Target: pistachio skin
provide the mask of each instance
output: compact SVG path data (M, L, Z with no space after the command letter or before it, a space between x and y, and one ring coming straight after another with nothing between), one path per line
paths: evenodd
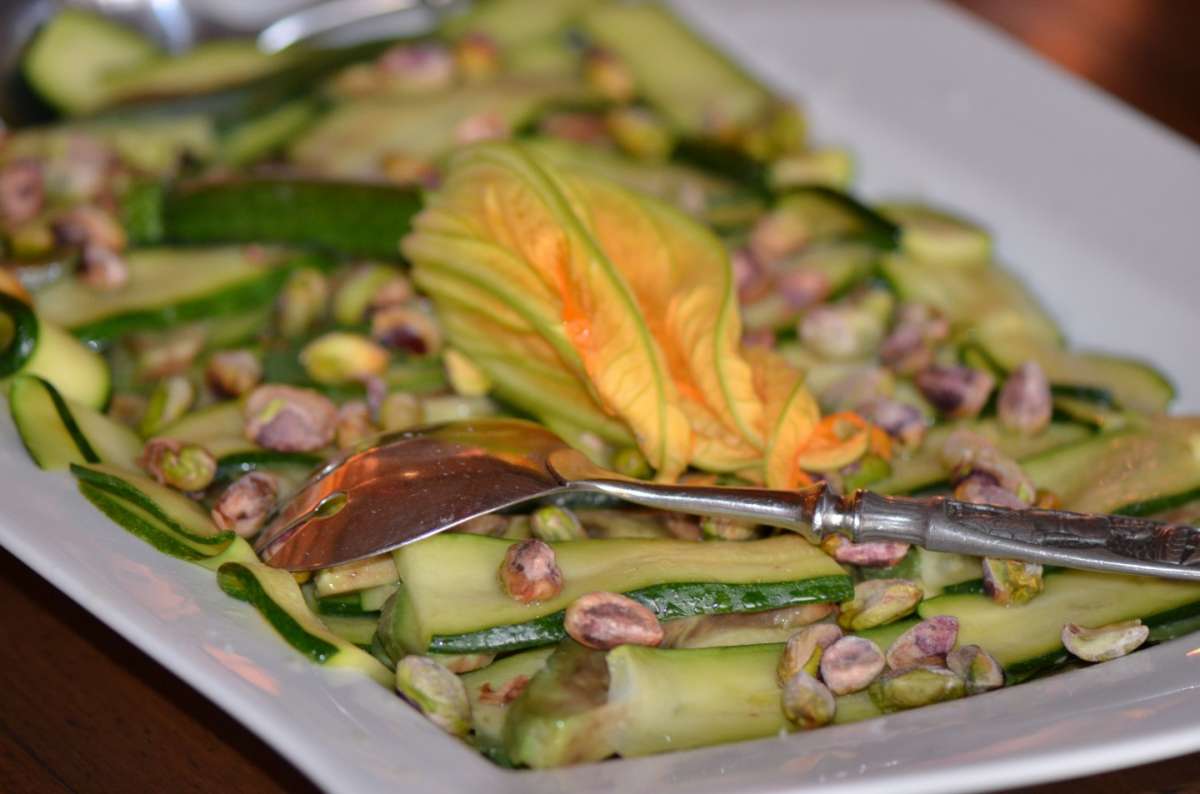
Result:
M1019 605L1028 603L1044 589L1043 565L1014 560L998 560L985 557L982 562L983 581L984 591L997 603L1003 605Z
M587 539L587 534L576 514L567 508L553 505L537 508L530 516L530 527L533 535L543 541L550 542L558 542Z
M1005 675L1002 665L993 657L977 645L969 644L951 651L946 657L946 666L964 679L967 695L974 695L1004 687Z
M788 678L783 684L781 699L782 708L785 716L792 725L802 730L809 730L829 724L834 718L836 711L836 702L833 694L827 687L807 672L799 671Z
M824 650L842 638L844 632L837 626L828 622L804 627L789 637L779 661L777 669L777 676L781 685L798 672L805 671L814 676L819 668L819 661Z
M284 385L268 384L256 388L247 398L244 409L245 419L244 432L247 438L266 448L286 452L300 452L313 451L326 446L333 441L336 429L337 408L329 399L316 391Z
M220 496L211 511L212 520L221 530L234 532L242 537L252 537L259 530L274 507L278 496L278 484L273 475L256 471L247 473L230 484Z
M912 581L901 579L875 579L861 582L855 585L855 594L853 599L842 604L838 623L844 630L859 631L891 623L911 613L924 596L921 586Z
M971 418L979 414L995 386L995 378L989 373L963 366L944 366L935 364L916 374L915 383L925 398L944 415L953 418Z
M885 668L885 655L873 641L857 636L844 636L823 650L820 662L820 673L822 679L831 692L837 695L848 694L866 689Z
M920 666L886 673L870 685L868 692L872 701L882 712L889 713L965 697L966 689L964 680L949 669L931 666Z
M1062 630L1061 637L1063 644L1072 655L1089 662L1102 662L1122 657L1141 646L1148 638L1149 628L1143 625L1140 620L1130 620L1094 628L1087 628L1072 624L1065 625Z
M942 615L922 621L906 631L893 641L886 653L886 659L889 669L899 670L911 667L932 665L939 666L943 664L956 643L959 626L958 620L952 616Z
M664 632L655 614L647 607L622 595L606 592L593 592L580 597L567 608L564 619L564 626L569 636L584 646L599 650L607 650L625 644L649 646L658 646L663 640Z
M251 391L262 380L262 366L257 356L251 350L225 350L213 354L208 361L205 371L205 382L218 394L225 397L238 397Z
M1050 423L1053 408L1050 385L1044 370L1036 361L1031 360L1023 363L1008 376L999 394L997 404L997 414L1002 425L1009 430L1028 435L1037 435Z
M499 570L501 583L506 593L516 600L526 604L550 600L561 592L563 585L563 574L557 564L554 549L542 540L530 539L510 545Z
M471 715L469 698L462 680L447 668L432 659L423 656L411 655L403 658L397 663L395 684L398 693L411 703L432 722L451 735L464 738L471 729Z

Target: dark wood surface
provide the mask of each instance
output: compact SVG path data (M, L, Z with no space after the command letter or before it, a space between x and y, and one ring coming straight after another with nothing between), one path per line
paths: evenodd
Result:
M303 794L317 790L277 754L217 708L4 552L0 552L0 793L146 791ZM1019 39L1050 60L1096 84L1194 140L1200 141L1200 0L954 0L960 5ZM1026 790L1035 794L1165 792L1200 791L1199 754L1122 771Z

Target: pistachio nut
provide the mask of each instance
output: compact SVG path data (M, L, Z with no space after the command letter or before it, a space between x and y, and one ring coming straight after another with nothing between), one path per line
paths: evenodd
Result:
M254 471L241 476L227 487L218 499L211 511L212 520L221 530L232 531L243 537L251 537L259 530L275 506L278 494L278 484L273 476L264 472Z
M1004 668L996 659L977 645L969 644L951 651L946 657L946 666L964 680L967 694L974 695L1003 687L1005 680Z
M839 695L860 691L868 687L885 668L885 657L877 644L866 638L855 636L845 636L823 649L820 661L820 675L825 684L834 694Z
M314 451L333 442L336 426L337 408L329 399L312 390L283 385L269 384L257 387L247 398L244 409L245 421L244 432L247 438L266 448L285 452Z
M784 206L765 213L752 227L748 241L748 251L753 260L763 266L769 266L802 249L807 245L811 237L810 223L802 214L790 211Z
M320 271L314 268L301 268L292 273L280 293L277 305L277 319L280 332L286 337L297 337L309 330L324 313L330 292L328 281Z
M409 429L421 424L424 420L424 411L420 400L416 395L402 392L394 392L386 395L381 401L378 411L378 424L385 432L393 432Z
M842 604L838 620L839 625L846 630L859 631L890 623L911 613L924 596L920 585L912 581L901 579L873 579L856 583L854 599Z
M777 276L775 282L776 291L791 308L799 310L818 304L827 299L832 291L832 283L827 273L812 267L795 267L787 270Z
M442 345L442 336L440 328L435 321L428 313L417 308L405 305L391 305L379 309L372 314L371 323L371 335L378 342L388 348L406 351L415 355L432 355L440 352Z
M364 335L334 330L309 342L300 353L299 359L309 377L319 384L336 385L362 381L367 377L380 375L386 368L389 360L388 351Z
M950 366L933 364L916 374L915 382L924 397L943 415L954 418L971 418L979 414L995 386L995 379L990 373L962 366Z
M563 588L563 574L557 564L554 549L544 541L537 539L530 539L515 543L508 548L499 571L500 581L506 593L517 601L528 603L547 601L557 596Z
M217 394L227 397L238 397L250 391L262 380L262 366L258 358L251 350L227 350L216 352L210 357L205 370L205 381Z
M819 681L810 673L800 670L788 677L783 683L781 698L781 704L785 716L791 724L800 729L805 730L821 727L833 721L836 709L836 702L833 694L827 686Z
M880 428L903 447L909 449L914 449L920 445L924 438L929 423L917 406L884 397L878 397L857 406L857 412L871 423Z
M820 406L828 412L854 410L863 405L892 394L895 388L895 377L885 369L874 366L864 366L853 369L820 390L817 395Z
M45 201L45 183L43 166L37 161L32 159L16 159L0 168L0 217L6 224L13 225L23 223L35 217L41 211Z
M962 678L948 668L929 666L919 666L887 672L871 684L868 690L870 698L877 708L886 713L909 709L960 698L966 696L966 686Z
M779 661L777 669L777 676L780 683L784 683L797 672L806 671L811 675L817 675L822 651L843 637L843 631L837 626L830 623L818 623L801 628L789 637Z
M993 506L1019 510L1029 508L1029 503L1022 499L1016 494L1002 487L993 476L984 472L974 472L959 481L954 490L954 498L960 501L976 504Z
M1063 644L1072 655L1089 662L1102 662L1125 656L1143 644L1148 639L1149 629L1138 620L1130 620L1093 628L1087 628L1072 624L1067 624L1062 628L1061 637Z
M594 592L582 596L567 607L564 619L564 627L569 636L584 646L599 650L607 650L623 644L657 646L662 642L664 633L655 613L640 603L622 595L608 592Z
M905 558L909 550L909 544L883 541L878 542L856 543L838 534L832 534L821 540L821 548L841 563L865 567L880 568L896 566Z
M123 251L128 243L125 231L118 219L111 213L93 205L79 205L55 219L53 226L55 234L59 241L68 246L83 249L90 245L115 252Z
M999 560L985 557L982 562L983 586L985 591L995 603L1003 605L1018 605L1027 603L1040 593L1044 587L1043 578L1043 565L1015 560Z
M351 400L339 407L335 427L335 441L339 449L347 449L355 446L376 433L371 417L370 409L364 400Z
M553 505L549 505L538 508L530 515L530 526L532 534L536 537L547 542L557 542L587 539L587 534L578 517L569 508Z
M144 447L139 463L158 482L185 492L193 492L203 490L211 483L215 475L217 466L215 458L203 447L197 444L183 443L173 439L159 438L150 440Z
M886 653L886 659L889 669L898 670L919 666L940 666L945 664L947 655L953 649L957 639L959 624L957 619L948 615L940 615L922 621L904 632L892 642Z
M849 359L858 358L872 352L880 343L883 331L883 324L877 315L866 307L850 303L842 303L833 305L821 304L809 310L799 324L799 336L804 345L819 355L833 359Z
M156 385L149 398L138 429L143 436L153 436L188 412L195 399L195 389L189 379L180 375L172 375L162 380Z
M396 688L400 695L415 706L431 721L451 735L463 737L471 730L471 715L469 698L462 680L447 668L425 656L409 655L399 660L396 667Z
M396 268L381 264L362 264L356 266L342 279L334 292L331 304L332 315L335 322L343 326L355 326L365 321L375 296L386 286L396 281L403 285L401 299L395 303L405 303L413 297L413 291L407 280Z
M1041 366L1036 361L1030 360L1017 367L1007 378L999 394L997 404L997 414L1002 425L1009 430L1028 435L1034 435L1040 432L1049 424L1052 413L1052 399L1049 381Z

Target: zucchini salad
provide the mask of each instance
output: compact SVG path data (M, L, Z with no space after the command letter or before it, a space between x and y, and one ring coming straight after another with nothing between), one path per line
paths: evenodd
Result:
M0 383L32 464L76 480L81 494L116 525L173 558L213 570L216 587L256 608L281 639L314 664L356 670L501 766L545 768L801 732L966 697L1124 655L1200 628L1200 585L1069 570L832 537L816 545L802 534L722 519L701 519L596 499L551 502L482 518L376 558L297 574L262 564L250 544L279 506L323 463L384 433L486 415L532 418L611 471L664 482L929 494L1020 509L1035 506L1196 522L1200 517L1200 418L1168 415L1172 385L1146 362L1068 348L1053 316L992 254L991 236L976 222L912 201L868 203L854 195L850 154L807 141L802 111L723 56L658 5L578 0L490 0L417 39L263 55L250 41L220 40L171 56L135 32L81 10L62 10L29 43L21 76L46 121L0 131Z

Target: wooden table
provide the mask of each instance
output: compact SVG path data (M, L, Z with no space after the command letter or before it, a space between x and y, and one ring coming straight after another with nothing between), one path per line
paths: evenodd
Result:
M160 665L149 659L6 553L0 551L0 792L107 792L146 791L303 794L316 789L280 756ZM997 25L1051 60L1106 89L1187 136L1200 142L1200 3L1193 0L956 0L957 4ZM1110 774L1027 790L1044 794L1080 791L1109 792L1184 791L1198 778L1199 754Z

